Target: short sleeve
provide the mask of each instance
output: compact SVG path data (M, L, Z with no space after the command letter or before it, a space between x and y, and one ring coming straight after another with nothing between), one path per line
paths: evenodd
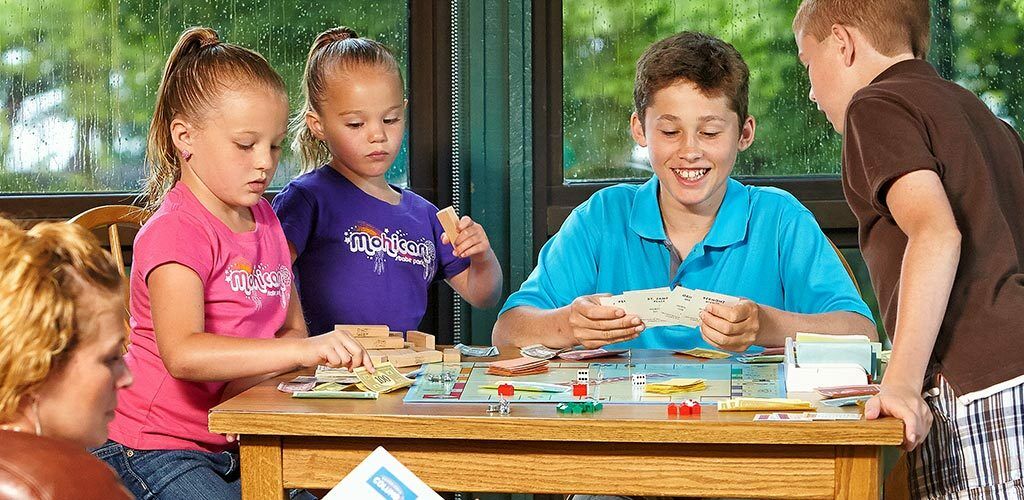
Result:
M853 189L870 202L873 208L885 216L891 217L885 200L888 190L893 182L904 175L919 170L932 170L942 177L943 173L941 165L932 152L931 140L924 118L907 106L891 99L880 97L856 98L848 109L844 149L844 169Z
M295 248L297 254L302 254L314 231L317 211L312 197L294 182L290 182L273 200L272 205L286 238Z
M214 266L213 237L201 223L185 213L166 213L147 222L133 244L133 272L136 267L141 278L146 281L150 273L162 264L176 263L192 269L204 283L208 283Z
M454 248L452 244L448 243L443 243L441 237L445 231L436 216L437 208L430 204L429 205L431 212L426 215L431 222L432 232L434 239L434 243L438 259L438 268L437 279L449 279L468 269L470 262L470 258L459 258L454 255Z
M786 311L807 314L817 314L841 311L855 312L872 320L872 314L859 293L831 243L823 233L811 213L801 206L794 210L787 210L780 224L780 253L779 258L784 297L784 307Z
M564 307L580 296L596 293L597 275L597 262L596 245L587 228L588 224L589 202L572 211L559 230L543 247L540 252L537 265L517 292L510 295L499 314L519 306L530 306L547 310Z

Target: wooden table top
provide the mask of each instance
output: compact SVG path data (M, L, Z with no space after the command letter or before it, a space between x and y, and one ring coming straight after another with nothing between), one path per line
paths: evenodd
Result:
M486 404L464 403L403 403L405 389L382 395L376 400L296 399L275 389L279 382L289 380L301 372L293 372L265 382L211 409L209 424L211 432L257 435L365 437L448 439L611 442L838 445L900 445L903 434L903 422L897 419L886 418L870 421L753 422L755 412L719 412L712 406L704 406L700 416L668 417L665 404L605 405L603 411L592 414L558 414L553 403L513 403L510 416L486 412ZM632 363L699 363L703 361L665 351L645 351L633 350ZM861 407L820 409L827 412L861 413ZM604 363L626 363L626 357L595 360ZM497 358L464 358L463 361L493 361ZM804 399L815 399L809 394L793 394Z

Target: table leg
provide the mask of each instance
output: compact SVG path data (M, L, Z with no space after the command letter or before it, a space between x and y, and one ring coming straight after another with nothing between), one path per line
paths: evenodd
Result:
M842 500L853 499L875 500L879 499L881 486L880 477L880 448L876 446L836 446L835 476L835 498Z
M282 500L285 496L283 482L283 472L281 438L276 436L243 435L240 440L241 478L242 500Z

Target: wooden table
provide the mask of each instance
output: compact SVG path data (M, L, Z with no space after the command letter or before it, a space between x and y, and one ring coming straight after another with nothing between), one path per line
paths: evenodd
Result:
M890 418L872 421L752 422L753 413L719 413L707 405L700 416L668 418L665 405L607 405L598 414L560 415L551 404L514 404L511 415L487 414L483 404L403 404L404 391L383 395L377 400L327 400L293 399L275 389L278 382L294 377L293 373L262 384L210 410L210 428L212 432L241 434L242 499L281 499L284 488L331 488L378 446L383 446L435 490L525 493L576 493L718 497L871 499L880 496L880 446L901 444L903 422ZM655 351L634 351L633 362L664 363L688 362L692 358Z

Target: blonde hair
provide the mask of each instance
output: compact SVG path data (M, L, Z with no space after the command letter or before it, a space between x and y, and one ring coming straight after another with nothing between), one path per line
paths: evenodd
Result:
M0 218L0 423L12 420L24 395L39 385L65 360L81 340L76 322L76 300L83 291L83 284L121 295L122 279L111 256L101 248L95 237L80 226L63 223L41 223L26 232L7 219Z
M402 78L398 64L392 52L384 45L373 40L359 37L353 29L342 26L329 29L318 35L312 45L307 58L302 85L304 103L292 120L290 130L294 134L292 149L300 155L301 167L300 173L308 172L330 161L331 155L325 142L315 137L305 121L307 113L319 111L319 105L323 102L330 78L336 70L349 67L362 66L380 67L395 73L401 82Z
M216 107L216 101L226 89L237 88L241 84L259 85L286 94L285 84L280 76L260 54L237 45L221 42L215 30L204 27L192 27L182 33L167 60L157 94L153 118L150 127L147 144L147 160L149 171L145 192L147 210L156 211L165 195L181 177L181 167L179 156L171 139L170 126L172 121L179 116L195 121L203 119L205 112Z
M813 36L819 43L828 37L834 24L839 24L856 28L865 34L875 50L886 56L892 56L910 50L916 58L923 59L927 56L930 43L930 9L928 0L804 0L799 7L792 26L794 33Z

